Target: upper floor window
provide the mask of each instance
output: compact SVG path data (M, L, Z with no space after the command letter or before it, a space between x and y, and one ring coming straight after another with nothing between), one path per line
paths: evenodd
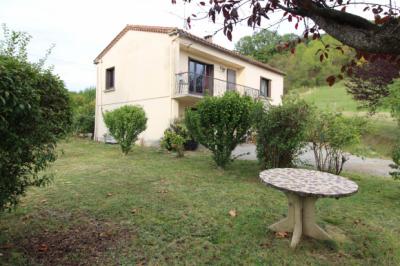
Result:
M207 92L211 95L213 95L213 65L208 64L204 63L191 59L189 59L189 93L194 93L203 94Z
M271 97L271 80L261 77L260 86L260 96L269 97Z
M114 89L115 83L115 67L110 68L106 69L106 90L110 90Z

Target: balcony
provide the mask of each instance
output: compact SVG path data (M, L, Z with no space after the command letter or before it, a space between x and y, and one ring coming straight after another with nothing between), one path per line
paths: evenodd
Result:
M182 73L176 74L176 84L175 89L174 98L178 98L183 100L192 101L196 101L196 99L200 99L206 95L213 96L221 96L227 91L236 91L240 94L249 96L254 99L260 99L269 100L265 95L260 95L260 91L254 88L249 87L229 82L209 76L201 75L195 73L189 72Z

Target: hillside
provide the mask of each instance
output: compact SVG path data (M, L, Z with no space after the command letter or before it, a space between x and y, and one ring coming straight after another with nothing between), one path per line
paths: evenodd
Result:
M370 121L368 133L364 134L359 145L352 147L348 147L348 151L363 156L367 157L390 158L393 147L397 137L397 123L392 119L388 110L383 109L379 110L375 115L371 116L364 110L357 109L357 104L346 91L343 84L339 83L332 87L326 86L318 87L305 90L299 96L320 109L341 112L349 116L361 116L365 117Z

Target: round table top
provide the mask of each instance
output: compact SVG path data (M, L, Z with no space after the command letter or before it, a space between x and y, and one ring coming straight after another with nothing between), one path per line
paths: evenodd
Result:
M355 194L358 190L358 185L354 182L345 178L335 175L329 173L312 170L291 168L276 168L263 171L260 173L260 177L263 182L270 186L285 192L292 192L301 196L328 197L332 197L336 198L348 196Z

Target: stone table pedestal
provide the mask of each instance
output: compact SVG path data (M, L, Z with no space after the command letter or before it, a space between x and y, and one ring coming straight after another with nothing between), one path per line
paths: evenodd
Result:
M352 195L358 191L358 187L356 183L339 176L317 171L302 169L278 168L261 172L260 175L261 180L270 186L285 192L288 199L288 213L287 217L280 221L271 225L270 229L277 232L292 232L293 234L290 246L294 249L300 241L302 234L320 240L328 240L332 237L316 224L315 211L315 203L319 197L329 197L338 198Z

